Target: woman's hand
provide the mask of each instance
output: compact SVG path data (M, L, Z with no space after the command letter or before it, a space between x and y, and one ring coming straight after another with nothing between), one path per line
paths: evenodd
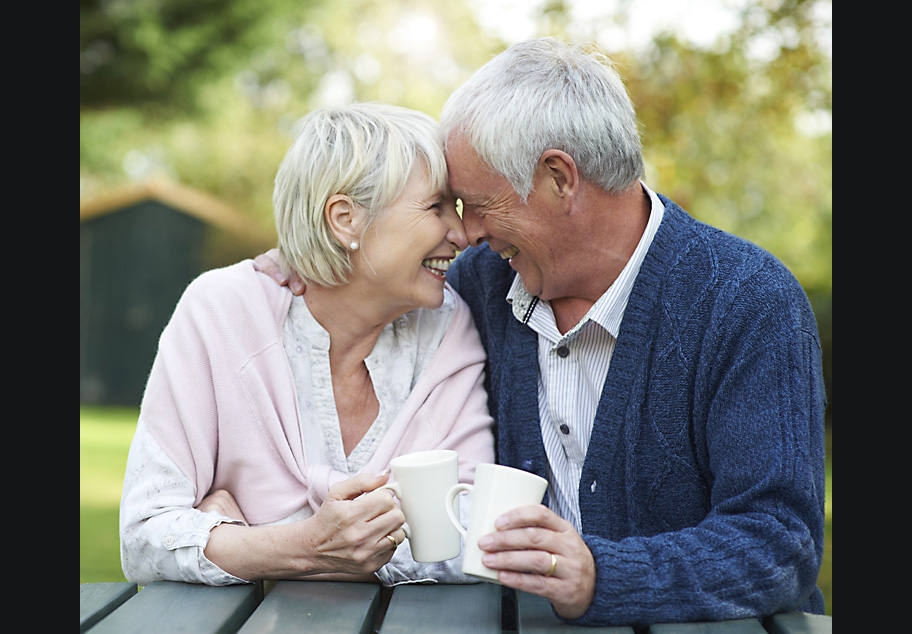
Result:
M301 523L307 527L301 535L312 566L322 572L373 573L390 561L397 545L406 538L402 528L405 518L389 490L379 489L386 481L388 476L385 472L377 476L362 474L336 484L330 489L326 499L315 515Z
M245 580L268 579L326 579L368 581L376 579L371 576L391 559L397 545L406 538L402 528L405 518L389 490L379 489L386 482L389 475L385 472L376 476L362 474L341 482L332 487L320 509L308 519L275 526L246 526L224 523L212 528L204 554L211 562L233 575ZM221 509L228 510L233 497L227 491L211 493L199 506L210 510ZM226 513L232 517L239 511Z
M232 519L242 521L245 525L249 525L239 507L236 500L229 491L222 489L218 489L213 491L205 497L195 509L205 512L214 512Z

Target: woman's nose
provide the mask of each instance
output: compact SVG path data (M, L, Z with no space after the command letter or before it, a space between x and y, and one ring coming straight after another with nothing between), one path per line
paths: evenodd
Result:
M466 238L469 245L474 246L478 246L484 242L487 238L484 227L479 216L470 209L463 207L462 221L464 225Z
M459 252L467 248L468 243L463 222L456 216L452 226L446 236L447 241L454 245Z

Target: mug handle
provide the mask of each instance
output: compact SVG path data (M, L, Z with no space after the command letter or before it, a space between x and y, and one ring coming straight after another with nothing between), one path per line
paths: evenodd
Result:
M381 489L388 489L392 491L400 501L402 499L401 490L397 482L392 482L379 487ZM403 523L402 528L405 533L407 539L411 539L410 529L407 523Z
M461 523L454 510L455 505L454 502L458 494L464 491L471 494L473 490L473 485L468 483L458 483L450 488L446 495L445 501L447 514L451 522L464 538L467 537L467 529Z

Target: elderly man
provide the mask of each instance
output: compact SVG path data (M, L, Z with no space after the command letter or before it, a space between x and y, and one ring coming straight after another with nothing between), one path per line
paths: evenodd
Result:
M604 56L546 38L516 44L491 60L450 97L441 114L450 186L460 201L469 247L456 258L446 277L471 308L488 355L486 385L497 428L498 462L540 474L549 481L545 504L520 508L499 518L496 532L480 539L487 567L498 570L502 585L545 596L562 619L587 626L752 618L795 609L822 614L824 597L816 585L822 555L825 499L823 425L825 404L819 335L808 299L793 275L774 257L757 246L699 222L643 182L643 160L634 109L618 75Z

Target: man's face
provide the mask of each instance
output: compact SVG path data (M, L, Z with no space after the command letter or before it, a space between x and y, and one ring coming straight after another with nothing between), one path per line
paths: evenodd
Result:
M462 201L463 220L469 245L479 246L485 242L504 259L509 259L510 265L520 276L524 285L529 292L544 299L556 298L554 289L547 289L556 258L553 250L560 240L549 229L549 215L543 204L544 197L534 190L525 205L506 179L492 173L465 139L457 133L448 138L446 154L450 187L454 195Z

